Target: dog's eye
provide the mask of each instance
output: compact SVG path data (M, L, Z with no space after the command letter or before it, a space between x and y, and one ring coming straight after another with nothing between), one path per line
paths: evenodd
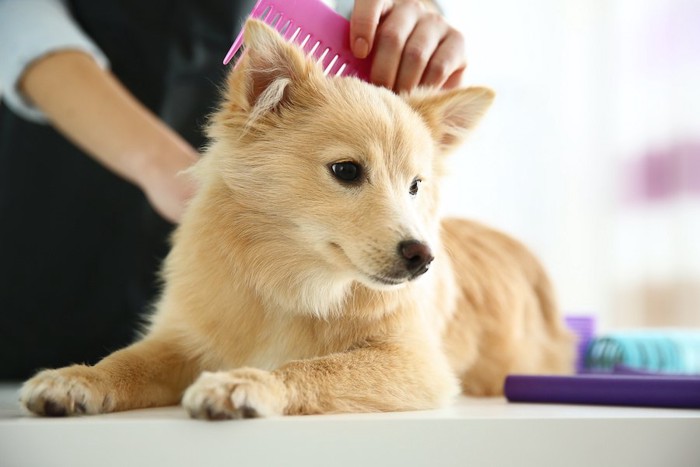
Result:
M419 187L419 185L422 181L421 179L415 178L412 182L410 187L409 189L409 193L413 196L417 195Z
M336 163L333 163L330 168L334 176L338 179L345 182L355 182L360 178L361 174L361 166L355 163L351 162L340 162Z

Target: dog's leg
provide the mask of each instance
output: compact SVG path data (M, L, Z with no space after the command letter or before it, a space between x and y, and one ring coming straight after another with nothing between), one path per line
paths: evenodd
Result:
M23 385L20 394L20 402L28 410L39 415L58 416L104 413L146 407L173 405L179 402L182 392L193 379L198 370L194 362L187 361L177 349L177 342L147 338L106 357L95 366L75 365L58 369L41 371Z
M379 344L317 358L291 362L272 372L247 368L212 373L206 372L187 390L183 398L183 404L192 417L211 419L262 417L286 414L308 414L348 412L391 411L428 409L441 406L460 391L458 383L445 361L437 351L404 347L396 344Z

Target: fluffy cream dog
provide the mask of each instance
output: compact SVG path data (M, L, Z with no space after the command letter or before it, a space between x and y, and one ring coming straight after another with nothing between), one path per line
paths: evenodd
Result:
M572 369L573 343L557 312L547 278L537 260L518 242L483 226L463 220L439 220L436 212L445 154L458 145L490 105L494 93L479 87L441 92L422 89L404 97L355 79L325 77L318 66L260 22L249 22L246 27L247 52L230 77L225 97L209 128L212 144L193 171L200 186L174 236L173 248L164 265L164 289L146 332L139 341L92 366L78 365L40 372L22 386L21 403L32 412L43 415L93 414L180 403L196 418L214 419L315 413L428 409L444 405L461 390L473 395L499 395L508 372L563 373Z

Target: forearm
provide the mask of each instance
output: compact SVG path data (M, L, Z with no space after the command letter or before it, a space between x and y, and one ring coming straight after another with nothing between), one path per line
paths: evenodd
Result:
M75 51L62 51L39 59L26 70L20 82L20 89L29 100L46 114L56 128L77 145L110 170L144 189L148 179L168 157L195 162L195 152L183 139L160 121L128 92L111 73L100 68L91 57L84 53Z

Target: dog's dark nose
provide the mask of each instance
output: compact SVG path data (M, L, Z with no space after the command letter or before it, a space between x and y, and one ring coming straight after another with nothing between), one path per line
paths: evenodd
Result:
M426 244L416 240L407 240L399 243L398 248L400 254L404 260L404 264L406 268L414 277L422 274L426 272L430 264L434 259L430 247Z

